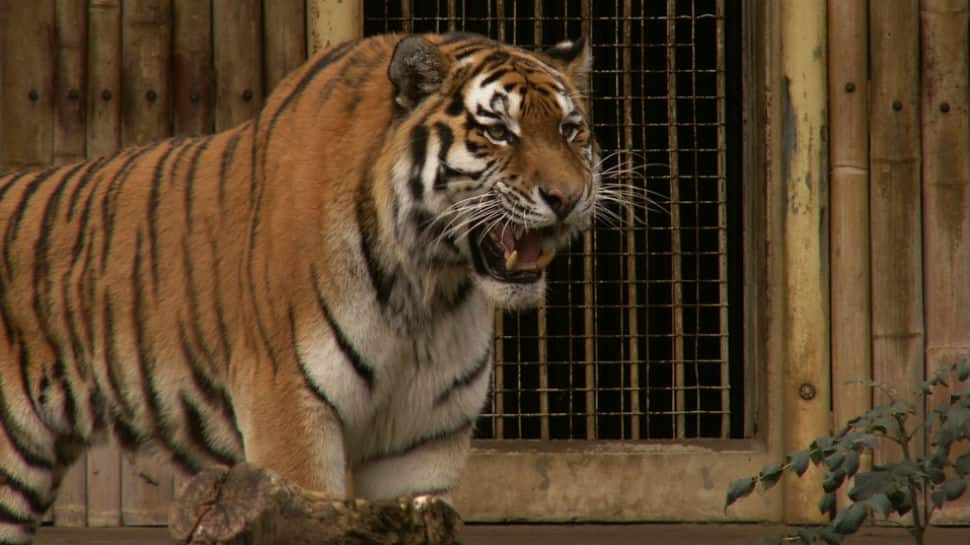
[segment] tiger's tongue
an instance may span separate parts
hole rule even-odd
[[[516,241],[512,229],[504,229],[502,235],[502,243],[506,260],[515,252],[517,256],[510,270],[535,270],[537,267],[537,262],[541,252],[542,246],[542,237],[538,231],[528,231],[520,238]]]

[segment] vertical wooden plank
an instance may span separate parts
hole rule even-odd
[[[924,344],[920,166],[919,89],[919,0],[882,0],[869,5],[870,37],[870,217],[872,341],[873,379],[895,389],[902,395],[908,396],[924,378]],[[898,454],[881,449],[874,454],[876,463],[898,458]],[[883,394],[876,394],[874,403],[881,404],[887,401]],[[921,437],[916,437],[916,452],[921,448]]]
[[[362,2],[358,0],[307,0],[307,48],[310,56],[328,47],[347,40],[359,39],[362,34]],[[405,21],[406,29],[410,21]]]
[[[868,74],[867,0],[829,0],[829,50],[841,53],[829,56],[829,77],[831,189],[830,196],[831,222],[830,234],[832,383],[833,389],[833,424],[838,428],[851,418],[867,411],[871,405],[871,390],[867,385],[850,382],[871,380],[871,343],[864,341],[871,338],[870,310],[869,223]],[[847,487],[843,487],[839,500],[841,505],[848,505]]]
[[[88,10],[88,52],[86,101],[87,105],[87,153],[89,158],[106,156],[115,152],[121,145],[120,99],[121,95],[121,13],[120,0],[90,0]],[[86,454],[87,498],[87,525],[92,527],[117,526],[121,524],[121,456],[119,448],[113,442],[93,449]]]
[[[173,73],[174,135],[190,136],[212,133],[214,125],[214,106],[215,100],[214,77],[212,69],[212,10],[210,1],[190,0],[174,0],[173,5],[174,32]]]
[[[30,165],[37,166],[49,163],[52,158],[54,52],[53,48],[54,0],[38,0],[34,2],[6,2],[0,47],[2,79],[4,84],[4,101],[0,106],[4,127],[0,144],[0,164],[9,169]]]
[[[122,46],[123,88],[122,128],[124,145],[143,144],[157,141],[172,134],[172,101],[170,75],[171,64],[172,0],[126,0],[123,5],[123,42]],[[124,456],[122,462],[122,522],[126,525],[163,525],[167,520],[168,505],[173,496],[173,473],[166,459],[156,455]]]
[[[86,0],[56,0],[54,32],[56,59],[53,94],[54,110],[53,143],[53,159],[58,165],[84,159],[86,146],[84,122],[85,111],[83,98],[87,42]],[[86,456],[82,456],[69,470],[62,481],[56,501],[53,507],[54,523],[59,526],[74,527],[84,527],[87,521],[86,480]]]
[[[225,130],[253,118],[261,106],[263,97],[262,76],[262,30],[260,0],[214,0],[213,7],[214,33],[214,53],[216,69],[216,106],[215,125],[217,131]]]
[[[921,67],[921,136],[924,251],[923,255],[926,333],[926,373],[930,374],[953,363],[970,359],[970,223],[970,119],[968,115],[970,72],[968,61],[970,0],[923,0],[920,5]],[[964,497],[956,502],[949,503],[934,518],[934,522],[965,523],[970,519],[970,498]],[[942,391],[929,400],[930,408],[947,403],[950,391]],[[952,459],[967,451],[965,447],[959,452],[951,450]]]
[[[306,24],[304,0],[263,0],[264,30],[264,42],[265,88],[268,94],[288,74],[306,60]]]
[[[789,453],[798,450],[830,430],[830,418],[828,310],[829,306],[828,249],[828,220],[825,209],[828,203],[826,48],[826,2],[822,0],[782,0],[781,5],[781,75],[783,119],[781,168],[783,195],[785,206],[783,231],[786,302],[782,322],[785,346],[783,403],[785,424],[783,445]],[[785,505],[785,523],[819,523],[824,519],[816,507],[821,471],[814,471],[799,479],[786,479],[784,483]]]
[[[583,267],[584,345],[585,431],[585,440],[593,440],[597,438],[596,421],[596,411],[595,328],[594,311],[595,307],[594,286],[594,267],[593,263],[594,229],[588,229],[583,234]],[[590,47],[593,47],[592,39],[593,17],[591,0],[581,0],[581,22],[584,34],[591,40]],[[505,11],[499,11],[499,41],[505,41]]]
[[[637,267],[638,254],[636,245],[637,225],[636,210],[631,200],[625,211],[626,229],[625,233],[626,253],[625,262],[626,276],[626,291],[628,331],[628,396],[631,418],[629,439],[636,440],[640,439],[641,420],[639,399],[639,369],[640,365],[639,338]],[[623,125],[626,169],[632,173],[627,176],[626,183],[631,185],[635,183],[632,172],[634,168],[633,151],[633,79],[632,56],[633,43],[632,24],[633,9],[631,0],[624,0],[622,29],[624,46],[622,52]]]

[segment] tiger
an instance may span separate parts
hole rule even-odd
[[[378,36],[338,44],[316,54],[279,84],[253,119],[220,134],[172,139],[69,165],[9,173],[0,184],[0,543],[29,543],[64,474],[83,451],[113,435],[125,449],[160,448],[185,472],[247,461],[333,498],[451,498],[468,458],[475,421],[486,405],[492,368],[495,310],[535,307],[544,299],[549,261],[591,223],[601,194],[600,160],[586,101],[591,63],[590,46],[585,38],[533,52],[468,33]]]

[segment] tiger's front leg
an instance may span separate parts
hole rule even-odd
[[[252,377],[239,383],[243,384],[234,395],[238,424],[244,440],[246,460],[254,465],[271,469],[282,477],[310,490],[318,491],[336,500],[347,497],[347,468],[342,425],[339,416],[331,406],[308,390],[301,377],[282,368],[277,372],[267,363],[259,366]]]
[[[470,425],[416,445],[412,445],[402,450],[368,458],[352,469],[355,496],[373,500],[390,499],[402,496],[423,496],[438,497],[450,501],[450,494],[461,478],[470,447],[472,430]]]

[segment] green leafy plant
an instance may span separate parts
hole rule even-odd
[[[866,385],[885,394],[888,401],[853,419],[831,436],[819,437],[804,450],[788,455],[783,462],[764,466],[757,475],[735,480],[728,487],[725,508],[758,489],[765,491],[774,486],[786,472],[802,477],[811,463],[824,470],[818,509],[830,517],[829,526],[794,528],[785,535],[764,540],[764,544],[799,543],[815,543],[840,544],[845,536],[854,533],[869,518],[879,515],[888,519],[893,514],[912,514],[912,524],[906,527],[917,544],[922,545],[928,522],[935,511],[964,494],[970,474],[970,452],[951,458],[955,445],[970,439],[970,389],[964,388],[970,375],[970,362],[965,361],[940,369],[913,396],[922,405],[936,389],[954,386],[947,402],[929,412],[926,420],[920,423],[914,402],[899,399],[893,389],[870,381]],[[897,445],[900,452],[899,461],[874,465],[871,469],[861,469],[861,456],[867,451],[883,447],[886,441]],[[836,493],[850,478],[855,478],[848,495],[852,504],[836,509]],[[929,443],[925,456],[914,452],[914,441],[922,436]],[[924,493],[930,501],[923,506]]]

